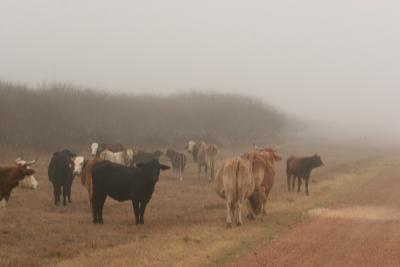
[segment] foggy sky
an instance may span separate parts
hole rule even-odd
[[[186,0],[152,1],[119,1],[91,0],[81,1],[35,0],[2,0],[0,4],[0,79],[16,82],[23,82],[34,86],[44,81],[70,83],[81,86],[119,91],[168,93],[193,89],[211,91],[244,93],[260,98],[289,114],[304,118],[361,128],[367,132],[371,129],[383,133],[400,134],[400,124],[397,118],[400,113],[400,93],[399,88],[400,52],[399,17],[400,1],[348,0],[326,1],[315,0],[249,1],[214,0],[190,1]]]

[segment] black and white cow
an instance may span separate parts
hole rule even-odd
[[[54,202],[56,206],[60,202],[61,192],[62,190],[63,198],[63,204],[66,205],[66,198],[71,203],[71,188],[74,176],[79,174],[80,176],[84,162],[84,158],[81,156],[76,157],[76,154],[66,149],[62,151],[54,153],[50,161],[48,168],[48,174],[50,182],[53,184]]]
[[[146,206],[150,200],[154,191],[155,185],[159,179],[160,171],[169,169],[170,167],[159,163],[159,160],[153,160],[147,163],[138,163],[136,167],[128,167],[108,161],[103,161],[95,164],[92,170],[93,182],[92,210],[93,214],[93,224],[103,224],[102,210],[107,196],[108,196],[120,202],[130,200],[132,201],[135,216],[136,224],[144,224],[144,214]]]
[[[168,149],[166,152],[166,157],[168,157],[171,161],[173,171],[179,178],[181,182],[183,179],[183,174],[186,164],[186,155],[183,153],[181,153],[171,149]]]

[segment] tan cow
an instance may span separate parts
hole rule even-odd
[[[202,167],[204,168],[205,177],[210,180],[214,179],[215,163],[218,152],[218,147],[214,144],[208,144],[204,142],[198,142],[190,141],[185,147],[188,151],[193,156],[193,160],[198,164],[198,176],[200,179]],[[207,169],[211,170],[209,176],[207,174]]]
[[[252,167],[254,159],[246,160],[248,159],[236,157],[238,158],[234,158],[225,160],[222,167],[218,171],[214,183],[215,190],[220,197],[226,200],[227,214],[226,223],[229,228],[232,224],[232,220],[236,220],[236,225],[240,226],[243,223],[241,213],[243,205],[249,204],[248,205],[254,213],[259,214],[261,210],[260,201],[259,199],[260,195],[255,192],[256,187],[255,184]],[[253,195],[252,199],[249,198]]]

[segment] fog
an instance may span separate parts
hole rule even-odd
[[[398,32],[400,3],[396,1],[349,0],[327,1],[308,0],[302,1],[178,1],[113,1],[85,0],[56,1],[52,0],[22,1],[2,0],[0,6],[0,80],[20,82],[35,86],[43,82],[61,82],[116,92],[152,93],[163,94],[191,90],[239,93],[254,96],[267,102],[285,113],[326,125],[337,131],[341,129],[354,135],[397,138],[400,134],[400,123],[396,120],[400,110],[399,100],[400,40]]]

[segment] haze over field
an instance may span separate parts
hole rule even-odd
[[[397,120],[400,109],[399,101],[400,39],[398,32],[400,3],[396,1],[319,1],[315,0],[297,1],[256,1],[251,3],[243,1],[119,1],[90,0],[84,1],[71,0],[66,2],[50,0],[30,1],[3,0],[0,7],[0,79],[34,85],[44,82],[64,82],[86,87],[105,89],[115,92],[151,92],[163,94],[194,89],[208,91],[243,93],[260,98],[288,114],[333,125],[331,129],[349,131],[366,136],[381,136],[400,139],[400,124]]]

